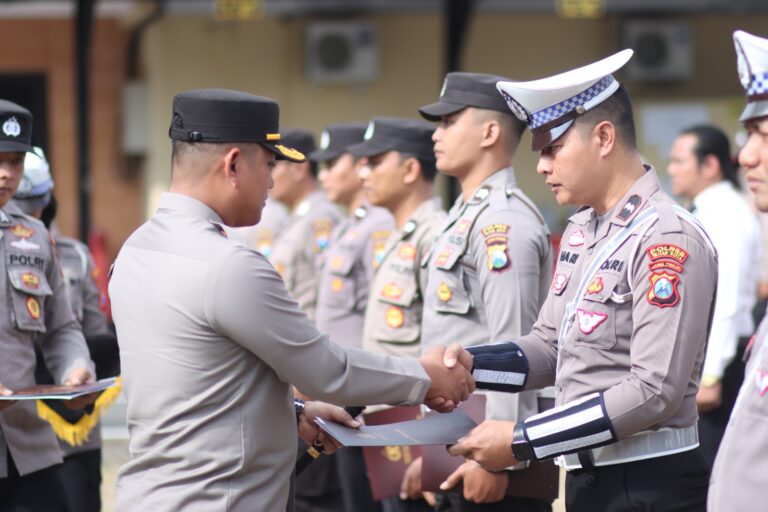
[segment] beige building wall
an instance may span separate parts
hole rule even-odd
[[[245,22],[219,22],[203,17],[167,17],[152,27],[147,34],[143,51],[150,94],[150,144],[146,177],[147,214],[152,213],[158,194],[167,188],[170,154],[167,132],[173,94],[183,90],[202,87],[222,87],[240,89],[279,100],[283,127],[300,125],[319,133],[325,124],[343,121],[366,120],[375,115],[418,117],[417,108],[436,99],[442,82],[444,61],[442,21],[438,13],[373,15],[365,18],[377,26],[380,52],[380,76],[377,82],[361,86],[312,86],[303,75],[303,18],[284,21],[271,18]],[[590,62],[620,49],[622,19],[614,17],[598,20],[563,20],[550,15],[522,15],[478,12],[469,28],[463,58],[464,70],[493,73],[521,80],[537,78]],[[635,102],[640,148],[647,160],[663,171],[666,161],[658,145],[645,142],[654,138],[653,127],[643,126],[643,119],[657,119],[659,110],[664,111],[666,105],[703,111],[732,135],[738,130],[737,117],[744,98],[737,78],[731,32],[737,28],[764,34],[768,16],[737,16],[705,15],[691,17],[695,47],[695,80],[678,84],[658,85],[627,84]],[[536,155],[529,151],[530,139],[526,134],[515,161],[522,187],[538,202],[549,209],[550,219],[563,220],[569,211],[557,208],[541,177],[535,174]]]

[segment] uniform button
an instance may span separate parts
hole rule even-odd
[[[586,478],[586,484],[589,486],[593,486],[595,479],[594,475],[590,474],[588,474]]]
[[[587,254],[590,255],[593,253],[593,248],[588,248],[586,251]]]
[[[558,386],[557,391],[559,392],[557,393],[561,393],[563,392],[563,388],[562,386]]]

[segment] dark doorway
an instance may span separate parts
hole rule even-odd
[[[48,143],[47,114],[47,91],[45,74],[0,74],[0,98],[14,102],[30,110],[34,119],[32,138],[33,145],[42,147],[47,154],[51,155],[51,149]]]

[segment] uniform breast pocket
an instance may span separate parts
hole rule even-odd
[[[11,288],[10,292],[12,305],[12,321],[18,329],[39,332],[45,332],[45,315],[44,306],[46,297],[52,295],[52,291],[43,272],[33,269],[24,269],[12,268],[8,272]]]
[[[377,320],[373,336],[378,340],[383,342],[409,344],[419,340],[420,332],[422,304],[418,295],[416,283],[411,279],[407,280],[392,280],[388,282],[379,290],[373,290],[372,293],[377,293],[377,299],[380,304],[376,311],[384,317]]]
[[[627,302],[627,297],[617,292],[620,275],[607,273],[605,274],[597,274],[589,283],[577,308],[573,329],[575,333],[574,344],[604,349],[611,349],[617,343],[616,321],[617,305]]]
[[[470,294],[466,281],[465,270],[461,261],[462,251],[455,250],[446,254],[442,251],[432,255],[433,262],[431,263],[437,267],[436,271],[430,274],[430,281],[428,285],[430,292],[436,294],[435,309],[442,313],[465,315],[469,312],[472,305]]]
[[[355,268],[355,258],[350,255],[342,254],[330,255],[328,277],[322,285],[329,288],[322,294],[327,297],[328,305],[335,309],[353,310],[358,301],[358,293],[354,270]]]

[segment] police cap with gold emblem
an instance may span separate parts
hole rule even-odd
[[[32,150],[31,140],[33,124],[33,117],[30,111],[12,102],[0,99],[0,152],[26,152]]]
[[[279,131],[279,105],[273,100],[243,92],[223,89],[201,89],[183,92],[176,95],[173,100],[173,112],[169,133],[170,139],[187,142],[219,143],[248,142],[258,143],[273,152],[279,158],[301,163],[306,159],[301,152],[285,144]]]
[[[385,117],[375,117],[370,122],[365,133],[363,142],[349,147],[349,151],[356,157],[372,157],[392,150],[409,154],[427,162],[434,161],[433,143],[431,137],[434,130],[434,126],[423,121],[403,118]]]
[[[348,148],[353,145],[363,142],[367,125],[364,123],[340,123],[326,127],[321,134],[320,148],[308,155],[311,160],[318,162],[325,162],[336,159],[343,154],[348,152]]]
[[[594,108],[610,97],[619,87],[619,83],[611,74],[627,64],[634,52],[627,49],[594,63],[553,76],[533,81],[521,82],[502,81],[497,84],[498,89],[512,111],[518,119],[528,124],[532,134],[532,151],[539,151],[556,140],[565,133],[577,117]]]
[[[740,117],[740,121],[744,122],[756,118],[768,116],[768,40],[739,30],[734,32],[733,37],[737,55],[738,72],[741,84],[745,90],[747,103]]]
[[[439,121],[443,116],[450,115],[468,107],[499,111],[509,115],[509,110],[503,98],[499,96],[496,85],[499,81],[508,81],[508,78],[488,74],[459,72],[453,72],[446,75],[438,101],[429,105],[420,108],[419,111],[424,118],[430,121]]]

